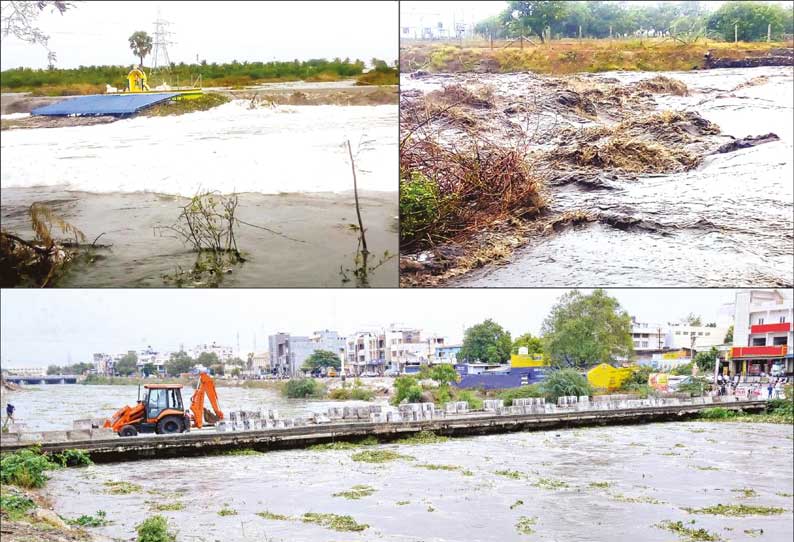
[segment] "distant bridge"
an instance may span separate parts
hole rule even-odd
[[[4,375],[3,378],[6,382],[25,385],[54,384],[76,384],[79,376],[73,375],[57,375],[35,376]]]

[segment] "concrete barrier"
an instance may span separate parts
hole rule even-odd
[[[71,430],[67,431],[67,440],[75,441],[86,440],[91,440],[91,429],[81,429],[79,430]]]

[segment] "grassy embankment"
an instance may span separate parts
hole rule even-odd
[[[460,72],[479,71],[508,72],[529,71],[546,74],[568,74],[584,72],[600,72],[620,70],[633,71],[686,71],[703,67],[706,52],[711,51],[713,58],[725,58],[736,59],[765,55],[775,49],[792,46],[792,42],[750,43],[741,42],[737,44],[705,40],[685,44],[676,41],[655,39],[645,40],[566,40],[552,41],[544,45],[532,45],[525,42],[523,50],[516,45],[505,47],[507,42],[495,42],[492,50],[485,41],[466,42],[462,44],[441,44],[411,43],[401,47],[400,64],[403,73],[422,69],[433,72]]]
[[[327,82],[355,79],[357,85],[396,85],[398,77],[396,68],[383,67],[364,73],[365,64],[359,60],[336,60],[332,61],[320,60],[297,62],[244,63],[192,65],[181,64],[173,66],[169,72],[150,75],[149,86],[153,88],[164,83],[174,86],[191,86],[196,84],[198,74],[202,76],[200,83],[202,87],[222,87],[241,88],[262,83],[288,82],[292,81]],[[35,70],[26,68],[17,68],[0,72],[0,92],[29,92],[35,96],[61,96],[105,93],[107,84],[119,89],[126,88],[126,76],[130,66],[86,66],[72,69]]]

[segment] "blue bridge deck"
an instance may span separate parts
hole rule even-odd
[[[109,115],[119,116],[130,115],[151,106],[168,100],[180,94],[178,93],[131,94],[90,95],[77,97],[34,109],[31,113],[32,115],[53,116],[86,116]]]

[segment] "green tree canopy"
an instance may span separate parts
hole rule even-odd
[[[205,366],[206,367],[210,367],[220,364],[220,360],[216,353],[212,352],[203,352],[196,358],[196,362]]]
[[[682,323],[684,323],[690,326],[702,326],[702,318],[698,315],[693,314],[695,313],[690,313],[682,319]]]
[[[452,382],[457,382],[459,379],[459,375],[453,366],[449,364],[436,364],[431,367],[427,366],[422,367],[420,374],[420,378],[428,378],[437,382],[441,385],[445,386]]]
[[[631,333],[631,318],[627,312],[622,309],[617,299],[610,296],[602,289],[596,289],[588,296],[575,289],[561,297],[543,323],[542,331],[551,361],[554,365],[584,369],[603,363],[612,363],[619,358],[626,359],[633,355],[633,343]]]
[[[155,365],[152,363],[147,363],[142,366],[141,371],[145,376],[149,376],[155,374],[157,371]]]
[[[544,34],[546,27],[553,25],[563,18],[566,12],[566,2],[553,0],[539,0],[535,1],[508,1],[508,7],[502,14],[501,18],[511,36],[527,36],[533,33],[545,42]]]
[[[122,376],[128,376],[133,374],[136,372],[138,359],[137,355],[134,351],[130,351],[115,363],[115,371]]]
[[[525,333],[516,338],[513,342],[511,353],[514,354],[518,354],[520,347],[526,347],[529,354],[534,354],[543,353],[544,349],[543,340],[539,337],[535,337],[530,333]]]
[[[195,366],[195,361],[184,351],[171,353],[170,358],[165,364],[165,368],[168,375],[175,376],[188,372]]]
[[[786,32],[791,33],[792,17],[791,10],[777,4],[754,1],[727,1],[708,18],[708,28],[726,41],[734,41],[734,25],[737,24],[738,37],[739,41],[761,41],[766,39],[769,24],[774,38],[778,39]]]
[[[713,373],[715,366],[716,360],[719,354],[718,350],[713,346],[709,351],[697,352],[693,360],[693,361],[703,373]]]
[[[148,56],[152,49],[153,45],[152,37],[143,31],[135,31],[129,38],[129,46],[135,56],[139,57],[139,65],[143,68],[143,61],[144,57]]]
[[[501,326],[490,319],[470,327],[465,331],[463,344],[458,358],[471,362],[477,361],[489,363],[505,363],[509,360],[512,343],[510,333],[504,330]]]
[[[724,339],[724,343],[727,344],[733,344],[734,326],[735,325],[731,324],[728,329],[728,330]]]
[[[328,367],[332,367],[338,370],[341,368],[341,361],[338,355],[333,352],[325,350],[315,350],[305,361],[302,367],[303,370],[308,371],[312,371],[318,368]]]
[[[61,370],[60,366],[56,365],[49,365],[46,374],[49,375],[56,375],[61,374]]]

